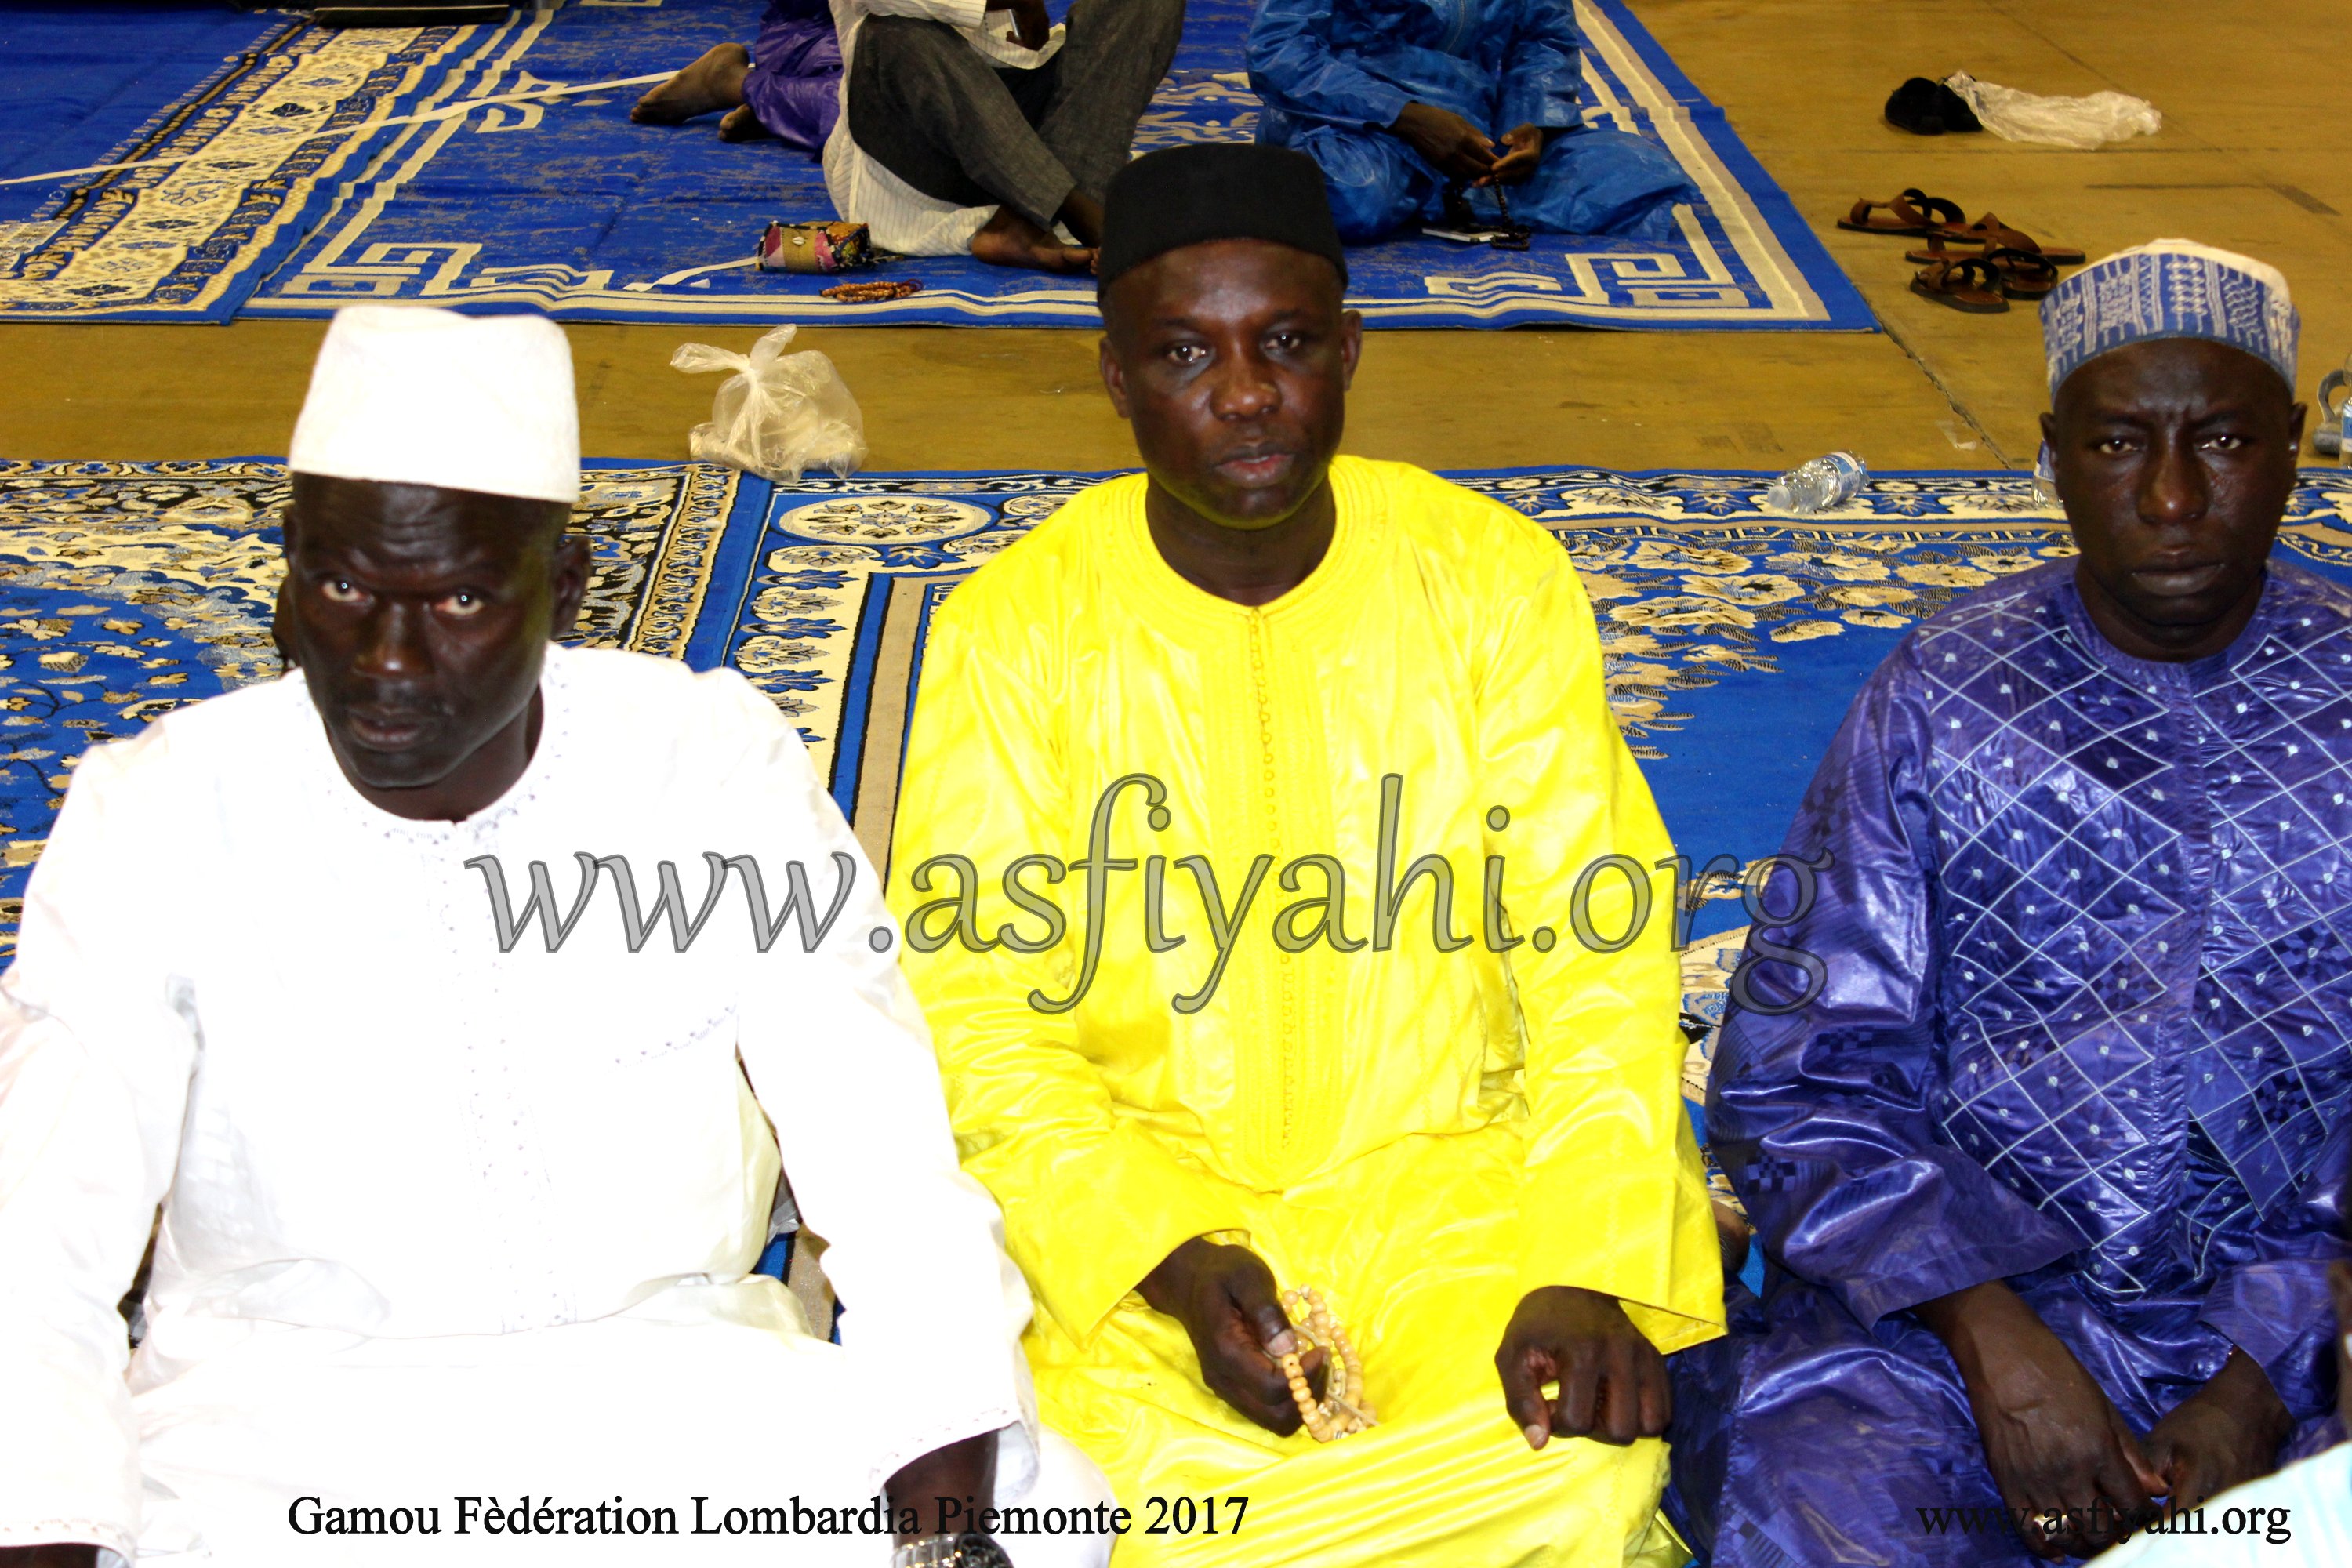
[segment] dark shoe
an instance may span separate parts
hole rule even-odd
[[[1898,129],[1918,135],[1981,132],[1982,126],[1966,101],[1943,82],[1915,77],[1906,81],[1892,94],[1885,108],[1885,118]]]

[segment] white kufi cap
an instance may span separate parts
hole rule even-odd
[[[369,304],[339,310],[322,343],[291,445],[288,464],[296,472],[344,479],[432,486],[574,504],[580,492],[578,418],[569,342],[555,323],[538,315],[467,316],[440,308]]]

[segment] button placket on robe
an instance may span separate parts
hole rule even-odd
[[[520,1202],[517,1157],[502,1080],[509,1043],[503,1037],[483,1039],[480,1021],[502,1016],[499,967],[511,954],[485,957],[478,942],[467,942],[463,933],[479,931],[481,910],[456,879],[463,861],[486,854],[499,859],[497,844],[461,823],[440,842],[419,846],[434,901],[435,926],[445,937],[455,1013],[450,1023],[458,1037],[469,1132],[485,1189],[478,1214],[491,1253],[488,1269],[499,1281],[500,1328],[509,1332],[536,1325],[529,1303],[532,1295],[530,1264],[518,1242],[515,1211]]]
[[[555,1239],[550,1233],[550,1175],[517,1056],[525,1043],[503,1033],[485,1037],[481,1020],[509,1018],[518,990],[513,964],[529,962],[528,931],[509,952],[499,952],[488,924],[482,870],[467,863],[488,858],[499,874],[510,874],[516,863],[507,830],[532,805],[538,770],[553,764],[562,747],[561,725],[554,721],[559,677],[548,671],[550,719],[543,726],[536,764],[506,797],[466,821],[389,826],[385,836],[406,850],[423,881],[446,962],[445,981],[452,995],[451,1029],[461,1043],[455,1066],[466,1096],[469,1135],[484,1183],[484,1199],[478,1212],[490,1255],[487,1268],[498,1281],[502,1331],[514,1331],[572,1321],[578,1311],[558,1269]]]
[[[2189,938],[2178,945],[2145,931],[2138,940],[2154,944],[2154,958],[2141,957],[2162,979],[2157,996],[2135,1016],[2153,1016],[2144,1038],[2149,1060],[2143,1071],[2152,1096],[2145,1101],[2127,1094],[2126,1103],[2140,1111],[2135,1126],[2153,1145],[2120,1181],[2123,1197],[2139,1210],[2144,1223],[2120,1223],[2094,1250],[2113,1270],[2095,1283],[2105,1295],[2118,1301],[2146,1295],[2165,1275],[2179,1276],[2185,1253],[2175,1226],[2160,1227],[2159,1258],[2145,1257],[2151,1236],[2145,1216],[2176,1210],[2189,1162],[2186,1102],[2180,1062],[2195,1029],[2193,1018],[2210,888],[2199,870],[2210,863],[2204,819],[2195,814],[2201,791],[2175,786],[2168,802],[2162,783],[2145,780],[2134,786],[2135,803],[2157,829],[2159,847],[2142,862],[2152,865],[2154,886],[2167,894],[2182,912],[2169,925]],[[2163,727],[2156,745],[2197,769],[2201,721],[2192,693],[2176,668],[2145,670],[2146,688],[2133,686],[2105,663],[2098,664],[2129,693],[2145,692]],[[2179,766],[2158,769],[2153,781],[2177,776]],[[2098,649],[2086,647],[2085,657],[2098,662]]]
[[[1260,779],[1261,835],[1276,869],[1285,862],[1277,740],[1274,721],[1269,651],[1270,629],[1265,609],[1252,606],[1246,616]],[[1299,1096],[1297,976],[1292,956],[1268,942],[1265,957],[1275,971],[1276,1005],[1272,1021],[1279,1089],[1279,1129],[1276,1147],[1266,1152],[1286,1173],[1295,1150]]]

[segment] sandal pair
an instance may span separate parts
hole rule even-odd
[[[2011,300],[2039,300],[2047,295],[2057,280],[2057,266],[2037,253],[1993,247],[1980,253],[1937,255],[1927,261],[1911,283],[1912,291],[1960,310],[1977,314],[2006,311]]]
[[[2071,247],[2047,246],[2006,225],[1990,212],[1970,224],[1957,203],[1927,195],[1916,188],[1907,188],[1892,200],[1878,202],[1859,199],[1837,226],[1850,231],[1978,245],[1986,248],[2005,248],[2035,252],[2061,267],[2081,265],[2087,258],[2084,251]]]
[[[2059,279],[2059,266],[2040,251],[2007,247],[1991,247],[1971,251],[1948,251],[1932,243],[1928,247],[1906,251],[1906,259],[1925,264],[1914,285],[1927,283],[1917,290],[1933,298],[1945,298],[1947,292],[1936,280],[1951,275],[1958,263],[1982,262],[1991,268],[1989,287],[2005,300],[2039,301],[2051,292]],[[1982,280],[1988,276],[1980,271],[1964,274],[1966,278]]]

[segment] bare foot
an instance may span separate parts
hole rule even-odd
[[[728,112],[721,120],[719,130],[721,140],[731,142],[741,142],[773,138],[773,134],[760,121],[748,104],[740,104]]]
[[[713,47],[693,63],[644,95],[631,111],[631,120],[646,124],[677,124],[703,114],[742,105],[741,85],[750,65],[749,52],[741,44],[727,43]]]
[[[1056,216],[1063,226],[1085,245],[1099,247],[1102,231],[1103,214],[1101,203],[1074,188]]]
[[[969,247],[975,258],[990,264],[1056,272],[1082,272],[1093,269],[1097,253],[1089,247],[1065,246],[1009,205],[1000,205],[995,215],[972,237]]]

